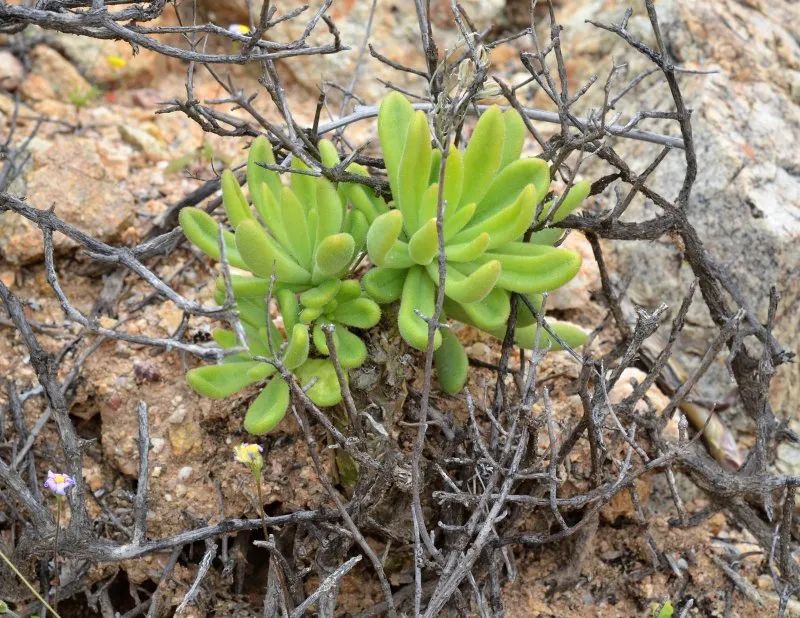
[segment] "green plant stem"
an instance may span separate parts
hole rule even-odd
[[[57,596],[60,580],[58,564],[58,545],[62,507],[62,496],[56,494],[57,511],[56,527],[54,545],[54,563],[55,583],[53,596]]]
[[[258,502],[258,512],[261,519],[263,532],[265,541],[267,542],[268,536],[265,512],[263,506],[263,499],[260,474],[256,474],[254,470],[253,476],[256,487],[257,498]]]
[[[52,608],[36,589],[22,574],[5,554],[1,549],[0,552],[0,557],[26,586],[41,603],[53,614],[55,618],[60,618],[59,614]]]

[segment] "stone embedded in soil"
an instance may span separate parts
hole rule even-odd
[[[103,164],[97,141],[88,137],[59,136],[35,154],[33,170],[24,177],[27,187],[26,201],[33,207],[43,209],[54,207],[56,216],[101,241],[110,241],[131,223],[134,212],[134,199],[130,192],[108,173]],[[34,224],[14,213],[7,212],[0,217],[0,252],[7,261],[16,264],[38,261],[43,257],[41,232]],[[76,246],[73,241],[58,233],[54,237],[56,250]]]
[[[24,68],[21,62],[10,51],[0,50],[0,90],[5,90],[11,92],[15,91],[19,86],[24,76]]]

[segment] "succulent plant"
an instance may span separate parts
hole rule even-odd
[[[221,364],[190,369],[186,379],[197,392],[213,398],[224,398],[254,383],[268,381],[246,413],[244,426],[249,433],[262,434],[272,429],[284,416],[289,404],[289,388],[272,363],[279,359],[285,368],[295,373],[304,387],[314,382],[306,393],[319,406],[335,406],[342,397],[334,366],[331,362],[323,327],[332,323],[338,359],[344,370],[362,365],[368,354],[364,342],[349,328],[370,328],[380,320],[380,307],[363,293],[359,281],[346,278],[365,245],[369,220],[358,208],[346,209],[345,195],[324,178],[301,173],[306,170],[301,162],[294,161],[289,186],[283,184],[279,174],[258,164],[275,164],[269,141],[261,136],[251,146],[247,167],[247,184],[253,209],[230,169],[221,176],[223,203],[232,230],[221,230],[228,265],[250,274],[232,273],[230,283],[246,339],[241,347],[234,330],[217,329],[213,338],[223,349],[247,348],[225,357]],[[219,223],[202,209],[183,208],[179,220],[187,237],[211,258],[220,259]],[[266,301],[271,287],[283,322],[285,335],[273,324]],[[222,276],[216,282],[217,302],[224,302],[227,287]],[[335,157],[335,148],[328,142],[319,143],[326,158]]]
[[[510,314],[510,295],[514,292],[532,296],[533,303],[541,303],[539,294],[556,289],[570,280],[578,271],[582,260],[577,252],[552,246],[562,232],[545,228],[523,243],[525,233],[537,219],[537,206],[543,203],[538,219],[541,223],[558,202],[549,198],[550,170],[544,159],[520,157],[526,128],[518,112],[492,107],[482,114],[464,151],[451,145],[444,169],[444,208],[443,229],[446,260],[445,315],[502,338]],[[425,318],[433,315],[439,278],[437,219],[438,181],[441,153],[431,147],[431,137],[425,113],[415,110],[404,96],[393,92],[381,103],[378,119],[379,136],[394,202],[371,222],[365,245],[374,267],[362,278],[365,291],[380,304],[399,300],[398,326],[401,336],[411,346],[424,351],[428,342],[428,325]],[[459,391],[466,379],[466,355],[457,338],[440,329],[435,335],[436,363],[440,385],[449,392]],[[567,216],[588,194],[589,184],[581,182],[575,184],[550,216],[556,222]],[[519,311],[516,342],[526,348],[535,346],[537,323],[531,312],[524,308]],[[584,333],[576,326],[551,324],[570,345],[584,343]],[[555,345],[545,333],[538,333],[540,347]]]

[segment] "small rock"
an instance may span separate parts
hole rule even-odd
[[[163,470],[162,466],[155,466],[152,471],[151,477],[155,478],[159,478],[161,475]]]
[[[0,89],[12,92],[18,88],[24,75],[24,68],[18,59],[11,53],[7,51],[0,51]]]
[[[183,466],[179,471],[177,477],[179,481],[184,481],[188,480],[191,475],[193,471],[192,466]]]
[[[118,128],[120,135],[125,142],[144,153],[147,159],[152,162],[157,162],[165,159],[169,156],[164,147],[163,143],[155,137],[146,131],[136,127],[124,125],[119,125]]]
[[[774,587],[774,583],[772,577],[766,574],[758,575],[757,582],[757,588],[761,590],[772,590]]]
[[[201,448],[201,438],[200,431],[195,423],[190,422],[178,425],[170,428],[169,433],[169,439],[171,448],[174,455],[179,457]]]
[[[163,449],[166,443],[165,439],[161,437],[151,437],[152,453],[156,454],[160,453]],[[160,466],[159,469],[160,471]]]

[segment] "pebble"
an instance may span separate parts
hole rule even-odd
[[[179,471],[177,477],[179,481],[184,481],[189,479],[192,474],[193,470],[192,466],[183,466]]]

